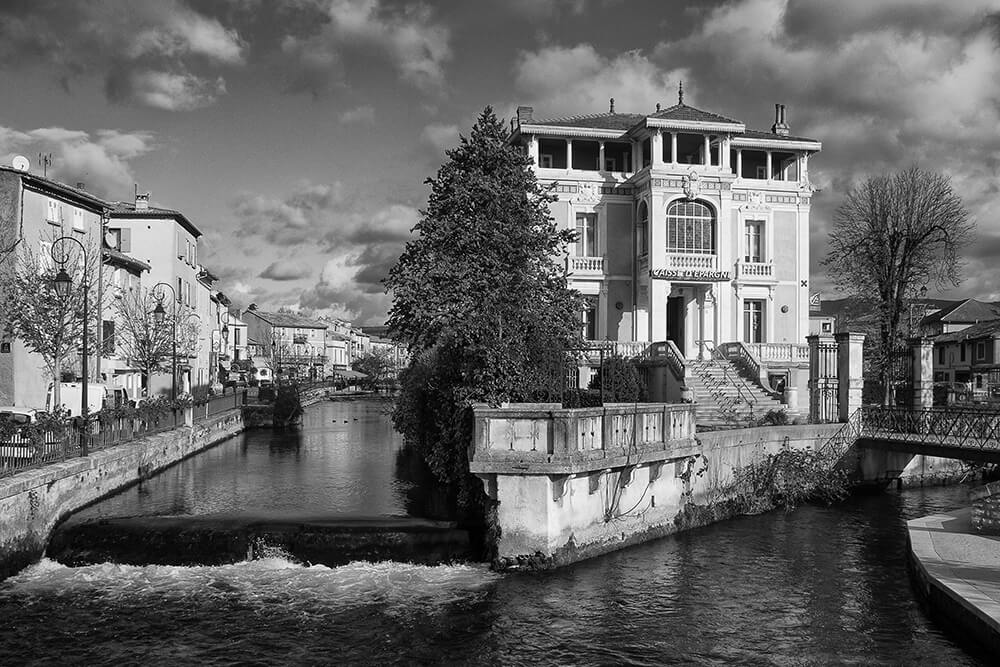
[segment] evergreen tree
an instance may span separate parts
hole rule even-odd
[[[476,402],[498,403],[529,398],[552,385],[562,350],[579,344],[579,312],[583,307],[579,295],[567,287],[565,272],[557,260],[576,232],[558,229],[547,209],[554,197],[539,187],[528,157],[507,142],[504,126],[488,106],[459,146],[447,152],[447,161],[428,182],[432,192],[411,240],[385,282],[394,299],[389,318],[390,330],[410,348],[411,362],[401,376],[402,390],[393,417],[408,444],[419,448],[440,481],[456,486],[461,504],[475,505],[467,469],[466,451],[471,439],[471,403]]]

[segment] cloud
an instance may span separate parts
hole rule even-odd
[[[704,14],[700,24],[678,39],[662,41],[650,59],[689,71],[685,81],[689,104],[746,119],[749,126],[769,126],[769,104],[758,104],[762,96],[787,104],[792,134],[821,139],[824,150],[811,161],[810,175],[823,190],[814,200],[812,211],[813,288],[829,288],[819,262],[825,254],[828,223],[850,185],[869,175],[897,170],[913,164],[946,173],[978,221],[981,235],[1000,233],[993,211],[1000,205],[997,186],[998,156],[1000,152],[1000,56],[998,49],[996,2],[937,3],[926,0],[870,3],[859,0],[831,3],[820,0],[750,0],[726,3]],[[977,274],[966,287],[971,292],[982,279]],[[732,57],[733,50],[718,46],[738,45],[739,58]]]
[[[676,89],[678,81],[688,77],[684,69],[664,70],[639,51],[635,50],[604,57],[591,44],[579,44],[575,46],[545,46],[535,51],[521,51],[515,62],[515,86],[520,95],[518,104],[533,104],[541,117],[552,117],[569,114],[602,113],[608,111],[610,98],[615,98],[616,111],[635,113],[654,110],[656,103],[669,103],[668,91]]]
[[[298,261],[292,260],[282,260],[271,263],[258,277],[278,281],[291,281],[309,277],[312,272],[310,267]]]
[[[136,181],[130,161],[156,149],[155,134],[145,131],[99,130],[92,134],[84,131],[55,127],[21,131],[0,127],[0,161],[8,165],[13,155],[21,153],[31,156],[39,154],[52,154],[52,163],[46,174],[53,179],[70,184],[84,182],[88,190],[98,195],[114,199],[124,192],[131,192],[132,184]],[[39,165],[33,164],[33,171],[38,174],[42,171]]]
[[[371,67],[373,57],[387,60],[401,80],[426,92],[437,92],[445,85],[444,65],[451,57],[449,28],[435,20],[431,8],[422,4],[398,6],[376,0],[318,0],[307,4],[324,12],[325,22],[316,33],[303,35],[288,34],[281,43],[281,50],[295,64],[296,72],[289,89],[295,92],[309,92],[315,95],[324,94],[343,84],[346,74],[345,61],[348,56],[360,55],[366,69]]]
[[[447,150],[458,145],[460,133],[458,126],[453,124],[435,124],[426,125],[421,133],[421,139],[442,154]]]
[[[350,109],[341,113],[339,119],[342,124],[374,124],[375,120],[375,109],[370,105],[365,105]]]
[[[186,111],[211,104],[227,90],[219,69],[245,65],[246,46],[234,28],[224,26],[217,18],[204,15],[178,0],[134,0],[124,12],[120,4],[109,0],[80,3],[67,3],[56,0],[37,0],[30,3],[13,3],[0,8],[0,67],[22,67],[29,57],[33,64],[48,67],[67,89],[81,76],[103,77],[106,97],[116,104],[145,106],[172,111]]]

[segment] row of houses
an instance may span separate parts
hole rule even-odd
[[[312,320],[293,313],[267,313],[252,306],[241,313],[216,286],[217,276],[199,260],[199,244],[203,232],[183,212],[151,205],[148,193],[135,193],[133,201],[108,201],[88,192],[83,182],[71,186],[29,171],[25,158],[16,158],[14,167],[0,166],[0,270],[13,271],[17,255],[28,251],[47,263],[47,271],[56,271],[49,258],[54,243],[81,247],[90,259],[89,291],[93,305],[85,323],[96,343],[90,347],[85,365],[81,349],[63,362],[63,380],[85,380],[127,390],[129,396],[168,394],[176,384],[178,391],[218,388],[230,372],[252,366],[287,367],[288,374],[318,377],[349,369],[355,359],[386,346],[398,355],[395,345],[339,320]],[[126,347],[121,311],[114,300],[145,296],[158,310],[168,312],[177,351],[164,370],[147,378],[133,352]],[[0,345],[0,405],[43,407],[52,377],[41,356],[4,329]]]

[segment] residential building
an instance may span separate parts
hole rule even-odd
[[[581,315],[581,328],[588,341],[614,341],[629,350],[647,342],[672,341],[680,356],[688,360],[710,358],[713,349],[728,342],[740,343],[763,363],[777,370],[807,367],[806,337],[809,332],[809,214],[813,191],[808,172],[809,158],[822,149],[820,141],[791,135],[783,105],[776,105],[775,121],[769,132],[750,129],[741,121],[686,105],[681,94],[677,105],[644,113],[617,113],[612,102],[609,112],[536,120],[531,107],[519,107],[509,140],[528,154],[539,182],[558,197],[549,207],[558,227],[577,231],[578,236],[565,259],[570,286],[584,294],[588,305]]]
[[[350,368],[351,359],[350,354],[350,338],[342,333],[327,328],[325,339],[325,347],[326,369],[325,375],[329,375],[338,370],[346,370]]]
[[[933,336],[940,334],[957,332],[970,327],[978,323],[993,320],[1000,318],[1000,305],[981,301],[973,298],[954,302],[926,315],[918,311],[920,326],[924,335]]]
[[[997,397],[1000,393],[1000,319],[994,319],[969,325],[961,329],[939,334],[934,339],[934,382],[961,384],[975,396],[984,396]],[[947,326],[949,322],[944,322],[942,326]]]
[[[102,318],[101,308],[97,304],[104,269],[100,254],[103,220],[108,207],[107,203],[87,192],[81,182],[74,187],[29,172],[27,160],[18,156],[14,161],[15,167],[0,166],[0,270],[11,270],[17,253],[27,247],[54,273],[58,269],[50,251],[56,238],[68,236],[80,242],[87,251],[89,266],[87,278],[91,304],[88,315],[90,331],[100,332]],[[24,342],[15,338],[0,338],[0,404],[36,408],[44,407],[48,386],[53,378],[40,355],[29,351]],[[74,265],[79,266],[79,248],[74,242],[58,242],[56,256],[65,254]],[[89,350],[88,378],[91,382],[100,377],[99,364],[100,348]],[[71,358],[63,361],[63,371],[79,377],[82,372],[81,358]],[[76,283],[81,277],[71,266],[67,266]],[[72,288],[79,289],[81,284],[77,283]]]
[[[142,280],[143,274],[148,273],[151,267],[147,264],[110,247],[104,246],[103,253],[106,275],[106,289],[110,290],[103,304],[100,377],[102,382],[112,387],[124,387],[128,392],[128,396],[139,397],[143,392],[142,369],[138,367],[121,344],[120,336],[124,325],[116,305],[117,300],[131,297],[140,298],[143,287]]]
[[[241,315],[247,326],[247,334],[255,344],[257,356],[266,361],[276,374],[306,379],[314,379],[322,376],[326,362],[326,340],[327,324],[290,312],[272,312],[259,310],[255,304],[251,304]]]
[[[192,352],[180,355],[177,361],[178,373],[178,387],[190,387],[193,382],[207,382],[208,372],[207,354],[199,354],[197,349],[205,345],[206,336],[200,331],[207,323],[194,321],[194,315],[203,318],[204,303],[199,307],[199,301],[208,297],[199,287],[199,275],[203,272],[198,260],[198,240],[203,234],[183,213],[170,209],[150,206],[148,193],[137,193],[134,203],[117,202],[112,205],[108,225],[108,238],[117,250],[150,266],[150,272],[143,282],[158,296],[165,298],[164,307],[171,314],[175,308],[182,327],[187,323],[197,325],[198,332],[193,350],[187,340],[178,348]],[[150,393],[167,393],[172,383],[167,374],[151,378]],[[162,287],[159,283],[165,283],[169,288]]]

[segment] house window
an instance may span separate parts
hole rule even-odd
[[[130,235],[130,229],[124,228],[108,228],[108,235],[114,248],[121,252],[126,253],[131,251]]]
[[[680,201],[675,201],[668,206],[666,219],[667,225],[667,252],[703,254],[715,254],[714,235],[715,217],[711,210],[705,205],[698,202]]]
[[[832,323],[830,322],[823,322],[822,325],[822,332],[825,333],[831,333],[832,331]]]
[[[576,248],[576,256],[592,257],[597,256],[597,216],[593,213],[578,213],[576,216],[576,229],[577,233]]]
[[[0,353],[11,353],[11,343],[8,341],[0,342]]]
[[[58,202],[48,198],[46,209],[46,221],[52,223],[58,224],[60,222],[59,207]]]
[[[976,341],[976,361],[982,361],[986,359],[986,345],[985,341]]]
[[[945,357],[945,346],[938,347],[938,363],[942,365],[946,364]]]
[[[86,231],[83,212],[81,209],[73,208],[73,229],[80,231]]]
[[[235,328],[234,331],[234,345],[238,346],[241,344],[240,337],[241,332],[239,328]]]
[[[747,221],[745,227],[745,254],[744,258],[746,262],[750,262],[759,263],[764,261],[763,246],[763,227],[764,223],[761,221]]]
[[[553,156],[550,154],[541,154],[539,157],[539,161],[540,167],[545,168],[553,168]]]
[[[586,340],[596,340],[597,336],[597,303],[595,299],[588,297],[586,307],[582,314],[583,331],[583,335]]]
[[[645,255],[648,251],[648,208],[644,202],[639,205],[637,229],[637,245],[639,255]]]
[[[763,300],[744,300],[744,342],[751,343],[759,343],[763,342],[764,334],[764,324],[763,320],[764,306]]]

